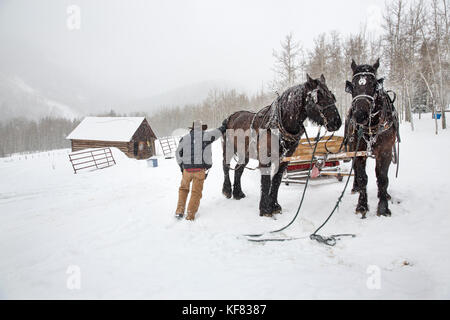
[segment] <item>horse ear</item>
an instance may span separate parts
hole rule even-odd
[[[323,74],[321,74],[320,79],[320,81],[324,84],[326,84],[326,80]]]
[[[346,81],[345,91],[348,93],[352,94],[353,92],[353,85],[350,81]]]
[[[377,90],[382,90],[384,87],[384,78],[381,78],[377,80]]]
[[[306,77],[307,81],[305,85],[306,89],[309,90],[313,90],[315,88],[315,84],[313,79],[308,75],[310,74],[306,74]]]
[[[373,64],[373,68],[375,69],[376,72],[378,68],[379,68],[380,64],[380,59],[378,58],[374,65]]]
[[[355,61],[354,60],[353,58],[352,60],[351,67],[353,72],[355,72],[357,67],[357,65]]]

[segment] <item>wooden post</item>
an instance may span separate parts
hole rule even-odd
[[[90,152],[93,159],[95,165],[98,170],[98,167],[95,157],[93,153],[93,151]]]
[[[104,154],[107,162],[107,166],[109,166],[109,159],[106,152],[106,147],[104,150]]]

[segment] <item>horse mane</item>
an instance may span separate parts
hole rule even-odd
[[[289,109],[297,107],[302,104],[302,101],[305,96],[305,90],[306,92],[305,84],[302,84],[291,87],[283,92],[282,95],[277,98],[277,102],[280,107]]]

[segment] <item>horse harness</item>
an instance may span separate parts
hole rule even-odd
[[[381,87],[377,87],[376,91],[374,96],[363,94],[355,96],[352,100],[352,106],[349,113],[356,108],[356,103],[360,100],[366,100],[369,105],[369,121],[367,125],[359,123],[352,117],[349,116],[352,131],[347,135],[350,136],[350,141],[353,141],[357,126],[358,127],[362,128],[363,132],[362,136],[366,143],[369,157],[373,157],[372,152],[373,145],[376,143],[379,136],[394,126],[396,130],[398,140],[400,140],[397,123],[397,112],[393,106],[395,98],[392,101],[388,93],[393,91],[386,91]],[[353,79],[358,76],[365,75],[373,76],[376,80],[376,74],[369,72],[361,72],[354,75]],[[382,108],[376,112],[375,110],[378,98],[381,98]],[[379,115],[378,123],[372,125],[372,119]],[[389,113],[387,109],[387,104],[390,108],[390,113],[393,117],[388,117]]]
[[[254,122],[257,117],[262,117],[262,123],[267,123],[260,128],[267,129],[278,129],[280,142],[283,151],[281,156],[284,157],[289,149],[289,145],[298,143],[301,137],[307,131],[302,123],[300,130],[295,134],[289,133],[283,125],[282,120],[281,108],[279,104],[279,96],[268,106],[255,113],[250,125],[251,137],[254,137],[253,133],[254,129]],[[336,104],[333,103],[324,107],[318,108],[318,88],[307,92],[306,105],[310,104],[315,105],[324,123],[323,125],[327,126],[328,122],[323,112],[330,107],[332,107]]]

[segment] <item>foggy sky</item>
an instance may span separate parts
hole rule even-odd
[[[384,0],[355,0],[335,1],[331,0],[295,1],[280,0],[266,1],[221,0],[169,1],[70,0],[38,0],[34,1],[10,0],[0,0],[0,43],[5,47],[14,42],[27,45],[31,55],[35,53],[91,84],[134,98],[146,97],[178,87],[207,80],[222,80],[234,84],[244,90],[253,91],[273,80],[273,63],[272,50],[279,48],[281,41],[289,31],[307,48],[312,46],[314,37],[321,33],[336,30],[345,35],[356,32],[367,22],[369,31],[377,31],[381,22],[381,11],[384,6]],[[70,30],[67,26],[67,8],[70,4],[80,7],[80,30]]]

